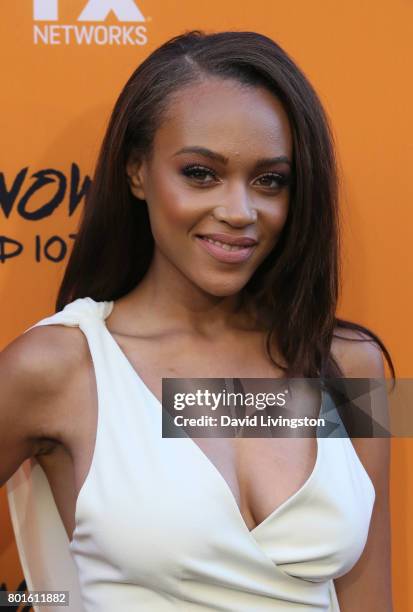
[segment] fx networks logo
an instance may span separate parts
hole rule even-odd
[[[146,21],[151,20],[144,17],[134,0],[87,0],[80,14],[76,18],[76,24],[52,23],[42,24],[34,23],[34,44],[57,45],[83,44],[88,45],[94,44],[101,45],[145,45],[147,41]],[[33,0],[33,17],[35,22],[59,22],[59,0]],[[115,17],[120,25],[110,25],[102,23],[110,16]],[[83,25],[79,25],[83,22],[89,22]]]

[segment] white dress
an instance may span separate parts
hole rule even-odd
[[[161,438],[162,405],[141,379],[104,323],[113,308],[113,301],[97,302],[88,297],[74,300],[61,311],[40,321],[35,325],[58,324],[80,327],[87,339],[95,370],[98,398],[98,421],[95,447],[91,466],[77,500],[73,540],[69,542],[42,469],[35,461],[25,462],[8,483],[9,503],[20,556],[28,588],[70,588],[71,603],[69,610],[91,612],[179,611],[186,612],[220,611],[225,612],[339,612],[333,580],[349,571],[361,556],[366,542],[375,498],[374,487],[348,437],[317,438],[317,457],[312,473],[301,488],[277,508],[261,523],[250,531],[223,476],[191,437]],[[328,409],[331,421],[331,396],[323,393],[321,412]]]

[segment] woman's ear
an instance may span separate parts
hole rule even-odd
[[[138,198],[145,200],[145,195],[143,181],[143,165],[141,160],[133,156],[131,156],[128,161],[126,167],[126,171],[130,188],[133,195]]]

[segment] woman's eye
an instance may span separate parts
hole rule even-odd
[[[212,169],[198,165],[189,165],[184,167],[181,171],[184,176],[195,181],[197,183],[201,185],[209,185],[217,182],[218,178],[217,174]],[[267,173],[257,178],[254,184],[258,184],[258,186],[272,191],[280,190],[281,188],[289,183],[289,176],[277,173]]]
[[[269,173],[258,177],[257,181],[260,181],[260,186],[271,189],[279,189],[288,183],[288,178],[286,175],[275,173]]]
[[[197,182],[205,184],[211,182],[204,179],[209,176],[216,180],[217,176],[214,171],[208,168],[201,166],[191,165],[193,166],[187,166],[182,169],[182,174],[187,177],[195,179]]]

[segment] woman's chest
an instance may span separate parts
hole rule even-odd
[[[209,378],[213,379],[232,378],[278,378],[284,376],[284,371],[267,356],[265,345],[265,335],[260,332],[244,332],[238,334],[211,340],[194,339],[186,336],[174,338],[165,338],[157,340],[133,339],[129,340],[121,337],[114,338],[124,355],[138,375],[160,401],[162,396],[162,378]],[[271,356],[278,358],[278,353],[275,349]]]
[[[234,499],[248,528],[252,529],[268,517],[273,511],[298,490],[308,478],[314,468],[317,452],[317,444],[314,438],[295,438],[269,437],[268,431],[262,430],[259,438],[222,436],[222,431],[214,436],[212,429],[207,436],[191,438],[226,485]],[[222,340],[213,344],[198,341],[195,345],[188,341],[158,343],[157,347],[152,343],[123,342],[116,339],[125,357],[144,386],[161,403],[163,378],[179,378],[181,387],[188,393],[195,391],[198,379],[209,379],[208,386],[209,391],[220,391],[222,378],[265,379],[281,378],[283,371],[273,363],[265,353],[264,335],[250,333],[228,341]],[[259,393],[260,380],[255,380],[251,385]]]
[[[190,575],[200,557],[209,560],[232,554],[241,546],[246,559],[255,554],[268,566],[269,560],[279,566],[292,564],[292,572],[307,578],[306,572],[315,572],[313,579],[317,581],[341,569],[361,551],[369,517],[369,499],[362,500],[341,440],[337,442],[336,454],[331,446],[329,456],[320,455],[320,441],[313,438],[292,439],[264,438],[251,439],[162,437],[162,407],[156,386],[165,377],[193,378],[226,377],[277,377],[276,370],[247,350],[240,356],[221,347],[219,360],[201,348],[200,356],[182,345],[149,353],[136,345],[131,346],[119,341],[119,351],[111,344],[106,346],[105,372],[100,371],[99,423],[92,465],[78,499],[74,549],[89,545],[117,566],[127,568],[127,579],[134,580],[134,572],[152,577],[177,571],[181,575]],[[310,569],[304,560],[320,556],[320,563]],[[235,361],[225,366],[232,353]],[[347,504],[343,511],[343,494]]]
[[[255,557],[258,567],[272,565],[290,575],[317,582],[333,577],[350,568],[361,553],[367,535],[371,509],[371,499],[356,470],[352,472],[343,453],[342,440],[335,440],[338,446],[320,454],[320,439],[316,466],[311,466],[308,460],[310,475],[301,469],[301,481],[291,491],[291,456],[286,460],[286,448],[277,459],[274,452],[261,453],[261,464],[256,458],[260,448],[260,439],[249,449],[255,471],[249,466],[243,470],[242,463],[248,456],[247,452],[238,456],[236,450],[216,446],[209,456],[190,438],[161,438],[159,417],[148,427],[142,421],[139,428],[111,430],[111,440],[123,438],[123,450],[108,440],[104,447],[100,437],[100,450],[94,459],[94,469],[80,495],[77,510],[77,527],[74,544],[80,551],[88,545],[116,567],[121,567],[127,580],[156,580],[160,575],[187,578],[218,570],[217,560],[232,558],[237,567],[250,567]],[[218,452],[220,458],[231,455],[228,471],[211,458]]]

